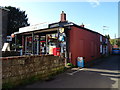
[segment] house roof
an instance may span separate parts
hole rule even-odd
[[[11,11],[10,10],[0,6],[0,9],[7,11]]]
[[[53,30],[53,31],[58,28],[61,27],[65,27],[74,26],[78,28],[80,28],[84,30],[86,30],[90,32],[98,34],[102,36],[103,36],[103,35],[99,33],[89,29],[76,24],[75,23],[66,21],[67,22],[57,22],[49,24],[48,23],[48,27],[35,29],[26,31],[23,30],[23,32],[20,32],[20,29],[32,27],[30,26],[24,27],[19,29],[19,32],[15,32],[14,34],[24,34],[22,33],[26,34],[32,32],[37,33],[44,32],[48,31],[46,32]]]
[[[73,24],[73,26],[86,30],[93,33],[99,34],[103,36],[103,35],[99,33],[89,29],[84,27],[82,27],[76,24]]]

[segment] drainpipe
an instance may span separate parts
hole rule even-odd
[[[32,32],[32,54],[34,54],[34,32]]]
[[[22,53],[25,54],[23,53],[25,50],[25,38],[26,37],[22,36]]]
[[[67,52],[67,47],[68,41],[67,43],[68,38],[67,40],[67,35],[65,31],[64,30],[65,36],[66,47],[65,56],[65,67],[67,67],[67,57],[68,59]]]
[[[39,33],[39,56],[41,53],[40,41],[41,35]]]
[[[17,45],[16,46],[17,43],[16,39],[17,41],[17,35],[15,33],[15,50],[16,52],[16,47]]]

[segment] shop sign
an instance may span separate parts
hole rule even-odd
[[[59,25],[59,23],[55,23],[57,24],[53,24],[49,25],[49,28],[52,28],[60,26]]]
[[[11,36],[7,36],[7,41],[12,41],[12,37]]]
[[[59,39],[59,41],[64,41],[64,36],[60,36]]]
[[[60,33],[59,36],[59,41],[63,41],[61,42],[65,41],[65,37],[66,37],[65,33]]]
[[[59,28],[59,32],[61,33],[64,33],[64,28]]]
[[[49,23],[47,22],[43,22],[45,23],[42,23],[34,25],[21,28],[19,30],[20,33],[25,32],[37,30],[41,29],[48,28]]]

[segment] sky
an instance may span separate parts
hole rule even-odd
[[[86,26],[85,27],[89,29],[97,32],[104,35],[107,34],[111,35],[110,36],[110,38],[115,38],[115,36],[118,37],[118,4],[117,0],[111,1],[113,0],[106,2],[108,1],[92,0],[84,1],[79,1],[75,0],[70,2],[70,0],[65,2],[60,2],[62,1],[56,2],[54,0],[50,2],[47,1],[45,2],[34,0],[26,1],[28,0],[21,1],[9,0],[9,2],[4,0],[0,0],[0,6],[13,6],[19,8],[20,8],[20,10],[26,11],[26,13],[28,17],[28,22],[32,25],[45,22],[52,23],[60,21],[60,15],[63,10],[66,14],[66,17],[68,21],[72,22],[78,25],[81,25],[82,23]]]

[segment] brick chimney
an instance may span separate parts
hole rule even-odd
[[[62,11],[61,16],[61,20],[59,21],[64,22],[66,21],[66,13],[65,15],[64,11]]]
[[[83,22],[81,26],[80,24],[81,27],[85,27],[84,26]]]

